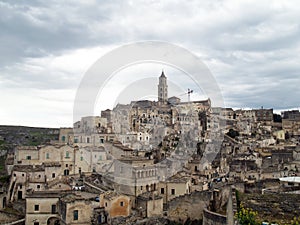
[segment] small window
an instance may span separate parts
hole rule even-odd
[[[69,152],[67,150],[66,155],[65,159],[66,158],[69,158]]]
[[[104,143],[104,139],[102,137],[100,140],[100,143]]]
[[[90,143],[90,139],[91,138],[87,137],[87,143]]]
[[[62,141],[65,142],[65,138],[66,140],[65,136],[62,136]]]
[[[161,194],[164,194],[164,188],[161,188]]]
[[[34,222],[34,225],[39,225],[39,222]]]
[[[22,185],[19,185],[19,188],[22,189]]]
[[[99,160],[102,160],[102,155],[100,155],[99,158]]]
[[[53,215],[54,214],[56,213],[56,205],[54,203],[51,207],[51,211]]]
[[[22,177],[26,176],[24,175],[26,174],[22,173]]]
[[[74,139],[74,142],[77,143],[78,143],[78,139]]]
[[[124,206],[124,202],[122,200],[120,203],[121,208],[122,207]]]
[[[37,189],[40,189],[40,185],[37,185]]]
[[[141,190],[143,190],[143,186],[141,186]]]
[[[31,156],[30,155],[26,157],[27,160],[31,160]]]
[[[78,220],[78,210],[74,210],[73,213],[73,220]]]
[[[107,207],[107,202],[105,202],[105,207]]]
[[[68,167],[68,164],[66,164],[66,167]]]
[[[39,211],[39,205],[34,205],[34,211]]]
[[[55,176],[55,173],[52,173],[52,178],[55,178],[56,174]]]
[[[80,160],[83,161],[83,157],[81,155]]]
[[[171,194],[174,195],[175,195],[175,189],[171,189]]]
[[[49,159],[49,153],[46,153],[46,159]]]

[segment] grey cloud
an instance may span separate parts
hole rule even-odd
[[[41,59],[47,56],[58,56],[64,54],[68,51],[96,46],[121,45],[128,42],[153,39],[171,42],[189,49],[200,56],[214,72],[217,80],[222,89],[228,107],[258,107],[263,106],[277,108],[293,108],[298,107],[300,62],[299,52],[300,48],[300,9],[297,1],[259,1],[235,2],[230,0],[218,1],[108,1],[46,1],[34,0],[32,1],[0,1],[0,80],[2,86],[13,87],[24,86],[37,89],[75,89],[81,76],[71,72],[46,68],[41,68],[39,72],[24,69],[28,64],[28,59],[32,58]]]

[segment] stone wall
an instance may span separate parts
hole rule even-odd
[[[213,212],[210,211],[206,209],[204,209],[203,214],[203,225],[226,225],[227,223],[227,221],[226,216]]]
[[[172,220],[174,221],[183,222],[187,220],[189,218],[192,220],[197,220],[202,219],[203,215],[203,211],[209,204],[211,197],[212,192],[207,191],[203,192],[199,192],[197,191],[187,195],[181,196],[174,199],[168,203],[168,217],[173,219]]]
[[[9,224],[19,220],[23,217],[15,214],[14,214],[3,211],[0,211],[0,224]],[[24,222],[23,224],[25,224]]]

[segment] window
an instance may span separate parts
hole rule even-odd
[[[164,188],[161,188],[161,194],[164,194]]]
[[[64,137],[66,136],[62,136],[62,141],[64,142],[66,138]]]
[[[54,203],[51,207],[51,211],[53,215],[54,214],[56,213],[56,205]]]
[[[143,190],[143,186],[141,186],[141,190]]]
[[[34,211],[39,211],[39,205],[34,205]]]
[[[22,185],[19,185],[19,188],[22,189]]]
[[[69,175],[69,170],[67,169],[64,170],[64,174],[65,176]]]
[[[55,173],[52,173],[52,178],[55,178],[56,174],[55,176]]]
[[[40,185],[37,185],[37,189],[40,189]]]
[[[39,222],[34,222],[34,225],[39,225]]]
[[[69,158],[69,152],[67,150],[66,155],[65,159],[66,158]]]
[[[171,194],[174,195],[175,195],[175,189],[171,189]]]
[[[107,202],[105,202],[105,207],[107,207]]]
[[[68,167],[68,164],[66,164],[66,167]]]
[[[80,160],[83,161],[83,157],[81,155]]]
[[[78,143],[78,139],[74,139],[74,143]]]
[[[104,143],[104,139],[102,137],[100,140],[100,143]]]
[[[102,155],[100,155],[99,158],[99,160],[102,160]]]
[[[31,160],[31,156],[27,156],[26,158],[27,160]]]
[[[73,220],[78,220],[78,210],[74,210],[73,213]]]
[[[49,153],[46,153],[46,159],[49,159]]]
[[[120,203],[121,208],[122,207],[124,206],[124,202],[122,200]]]
[[[90,139],[91,138],[87,137],[87,143],[90,143]]]

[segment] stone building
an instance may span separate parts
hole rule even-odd
[[[34,193],[26,197],[26,213],[25,224],[32,225],[59,225],[60,223],[60,217],[58,213],[58,203],[60,195],[56,192],[34,192]]]
[[[108,221],[113,218],[123,216],[121,217],[126,217],[130,215],[131,213],[131,208],[132,206],[130,197],[127,196],[116,192],[107,192],[100,194],[100,207],[104,208],[104,209],[107,213],[108,217],[107,218]]]
[[[59,131],[59,143],[72,144],[73,144],[74,140],[74,135],[73,128],[60,128]]]
[[[114,161],[114,179],[115,185],[114,189],[118,191],[131,197],[134,203],[137,196],[143,193],[156,190],[158,182],[158,170],[154,163],[154,160],[140,157],[125,157],[121,159]]]
[[[86,224],[90,224],[93,213],[93,206],[90,200],[89,200],[85,198],[80,195],[74,194],[66,194],[68,195],[62,196],[59,200],[59,213],[61,217],[61,225],[72,225],[79,224],[83,225]]]
[[[177,174],[169,178],[164,182],[160,182],[158,185],[158,191],[159,195],[163,197],[163,203],[167,203],[171,200],[182,195],[190,194],[191,192],[191,188],[192,184],[191,181],[191,177],[180,173],[177,173]]]

